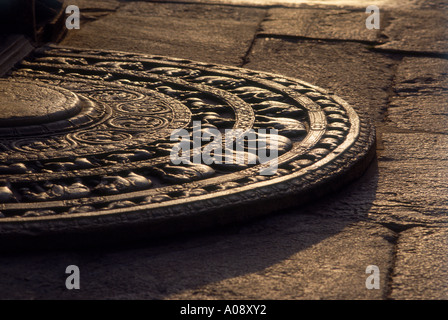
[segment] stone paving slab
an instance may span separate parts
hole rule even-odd
[[[355,8],[365,8],[370,5],[376,5],[382,8],[402,8],[404,5],[407,8],[418,8],[424,5],[428,7],[439,6],[444,5],[439,3],[445,0],[431,0],[430,4],[424,3],[429,0],[189,0],[189,2],[208,4],[226,4],[246,6],[280,6],[296,8]],[[185,0],[170,0],[170,2],[185,2]],[[159,2],[166,2],[163,0],[148,0],[146,1]],[[436,5],[435,2],[439,2]]]
[[[331,220],[338,227],[340,222],[332,219],[328,220],[308,222],[303,221],[300,225],[294,223],[281,232],[289,234],[288,239],[272,243],[281,252],[287,246],[292,248],[299,244],[305,248],[301,251],[295,252],[281,261],[256,272],[251,272],[168,296],[168,299],[319,299],[382,299],[387,293],[387,270],[391,267],[394,235],[391,231],[377,225],[365,223],[357,223],[347,226],[337,233],[333,235],[334,230],[327,229]],[[377,265],[380,270],[380,290],[367,290],[365,284],[367,276],[365,271],[368,265]],[[314,244],[310,243],[316,236],[320,237],[327,236],[329,231],[332,235]],[[256,262],[258,252],[254,250],[252,258]],[[241,252],[240,259],[245,260],[249,257]],[[321,228],[316,225],[322,223]],[[242,245],[246,245],[245,240]]]
[[[405,57],[398,67],[394,87],[395,96],[391,100],[387,117],[389,123],[400,128],[413,130],[448,133],[448,85],[447,81],[448,69],[448,63],[447,59],[420,57]]]
[[[107,49],[164,55],[232,65],[241,65],[244,57],[251,44],[259,23],[265,13],[264,9],[233,7],[207,6],[191,4],[155,3],[136,2],[124,4],[114,13],[86,25],[79,30],[69,30],[68,35],[61,44],[64,45],[100,49]]]
[[[445,74],[441,71],[446,61],[432,58],[405,58],[401,64],[392,56],[369,51],[365,45],[357,43],[331,43],[320,41],[293,41],[286,39],[257,39],[247,67],[293,76],[334,91],[355,106],[368,108],[372,117],[381,124],[385,111],[392,94],[392,105],[387,115],[392,125],[400,128],[380,126],[378,138],[379,159],[362,178],[332,196],[302,208],[233,229],[187,239],[174,239],[169,244],[149,245],[145,248],[86,252],[44,253],[0,257],[0,289],[1,298],[209,298],[282,298],[326,298],[357,299],[398,298],[446,299],[447,292],[446,231],[447,136],[439,134],[422,133],[419,121],[434,121],[434,131],[439,132],[444,118],[430,106],[443,100]],[[266,10],[213,6],[214,16],[204,8],[193,9],[191,5],[158,4],[153,13],[149,3],[122,4],[123,12],[111,13],[77,31],[71,30],[65,45],[162,54],[228,64],[239,64],[249,47],[258,24]],[[412,12],[422,18],[411,22],[430,29],[432,36],[419,38],[427,32],[406,28],[406,17],[396,14],[386,30],[390,42],[379,48],[439,53],[438,48],[443,42],[436,42],[442,12],[436,13],[434,23],[429,14]],[[81,266],[83,290],[77,292],[64,290],[65,269],[70,263]],[[366,290],[364,284],[367,264],[377,264],[381,271],[381,290]],[[422,106],[413,127],[401,126],[398,120],[400,113],[410,112],[416,94]],[[399,229],[415,225],[423,226],[400,232],[396,247],[397,234],[381,224]],[[391,293],[386,283],[388,275],[393,279]],[[390,276],[388,269],[394,267],[395,256],[395,272]],[[229,22],[219,31],[223,20]],[[399,71],[395,77],[395,65]],[[396,93],[391,92],[394,83]],[[206,40],[199,38],[205,34]]]
[[[395,80],[394,91],[400,96],[414,95],[416,93],[431,95],[444,93],[448,91],[448,60],[441,58],[419,57],[404,57],[400,63],[397,70]]]
[[[448,211],[446,197],[448,190],[446,183],[448,179],[448,156],[446,152],[448,144],[448,136],[438,134],[403,133],[382,133],[382,143],[384,147],[378,158],[379,168],[379,179],[377,189],[377,195],[369,216],[379,222],[405,224],[435,224],[448,222]]]
[[[418,7],[422,9],[428,9],[447,10],[448,8],[448,2],[445,0],[417,0]]]
[[[448,54],[448,35],[445,28],[440,26],[448,26],[448,20],[446,11],[442,10],[414,10],[412,11],[393,11],[389,12],[389,25],[384,29],[383,33],[388,39],[386,43],[375,47],[379,49],[397,51],[408,51],[421,53]]]
[[[415,95],[411,95],[404,97],[394,98],[391,102],[388,112],[388,120],[401,129],[418,130],[431,132],[448,133],[448,103],[448,93],[441,95],[428,95],[416,93]]]
[[[447,228],[430,228],[418,227],[401,232],[397,245],[397,253],[391,289],[391,299],[403,299],[448,300],[448,232]]]
[[[366,45],[358,43],[337,43],[320,41],[304,40],[296,41],[267,38],[257,39],[249,58],[250,63],[244,66],[251,69],[274,72],[298,78],[334,92],[356,108],[361,108],[367,111],[371,118],[377,121],[383,121],[383,110],[387,105],[389,95],[388,90],[392,83],[394,72],[393,68],[396,62],[386,55],[373,53],[367,49]]]
[[[387,271],[392,265],[394,233],[386,228],[371,223],[347,221],[339,218],[316,219],[314,215],[280,214],[247,225],[195,237],[186,238],[138,249],[53,253],[39,253],[27,255],[4,255],[0,257],[0,287],[9,289],[0,291],[0,298],[57,299],[83,298],[98,299],[256,299],[312,299],[317,298],[338,299],[382,299],[387,291]],[[64,286],[64,270],[70,264],[78,265],[81,273],[81,290],[66,290]],[[365,284],[367,276],[365,270],[368,265],[377,265],[380,269],[380,290],[367,290]]]
[[[84,0],[66,0],[65,5],[76,5],[80,10],[81,19],[80,24],[81,28],[85,27],[87,23],[91,22],[106,16],[116,11],[120,6],[120,0],[98,0],[94,1]]]
[[[95,11],[113,11],[117,10],[120,5],[121,0],[97,0],[93,1],[89,0],[65,0],[65,4],[66,6],[71,5],[75,5],[79,7],[81,13]]]
[[[288,36],[318,39],[344,40],[355,41],[375,42],[379,40],[379,31],[374,29],[370,30],[366,28],[365,21],[368,16],[365,12],[344,10],[300,9],[273,8],[268,11],[268,15],[262,24],[260,34],[283,36]]]

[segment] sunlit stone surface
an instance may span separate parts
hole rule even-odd
[[[74,94],[61,88],[52,87],[42,84],[38,84],[30,82],[20,82],[5,80],[0,80],[0,126],[4,127],[19,126],[43,123],[62,119],[77,113],[80,109],[80,101]]]

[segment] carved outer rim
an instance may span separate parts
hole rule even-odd
[[[244,221],[257,216],[261,216],[280,209],[303,204],[333,191],[361,176],[375,155],[375,131],[369,119],[362,114],[358,114],[347,102],[323,89],[298,79],[267,72],[255,71],[268,76],[276,76],[308,86],[321,93],[332,98],[345,109],[350,117],[351,125],[349,136],[339,147],[307,168],[307,172],[298,176],[301,170],[285,176],[207,195],[196,196],[168,201],[161,203],[143,205],[134,207],[60,216],[16,219],[12,221],[8,218],[0,220],[0,239],[9,241],[3,241],[0,250],[8,250],[19,247],[26,248],[32,242],[33,246],[54,246],[54,240],[58,245],[71,246],[96,245],[165,236],[217,226],[226,225],[233,222]],[[340,154],[334,154],[342,145],[348,145]],[[323,166],[318,165],[322,162],[328,162],[329,157],[335,158]],[[204,64],[184,59],[186,63]],[[218,68],[226,66],[213,64]]]

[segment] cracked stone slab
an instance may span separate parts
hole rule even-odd
[[[394,271],[392,277],[391,298],[400,300],[405,299],[444,300],[448,299],[448,228],[433,228],[417,227],[401,232],[397,244],[397,250]]]
[[[448,18],[445,11],[441,10],[416,10],[412,11],[390,11],[390,24],[384,29],[383,34],[388,38],[387,43],[374,47],[378,49],[397,51],[405,51],[423,53],[445,54],[448,53],[448,36],[446,32],[446,28],[440,26],[448,25]]]
[[[388,90],[392,83],[394,72],[393,68],[395,61],[387,55],[370,52],[363,43],[332,43],[320,41],[305,40],[299,41],[289,41],[277,39],[267,38],[265,39],[257,39],[249,57],[250,63],[246,67],[257,70],[263,70],[301,78],[329,89],[342,96],[356,107],[365,110],[371,118],[379,122],[383,119],[383,111],[386,107],[389,95]]]
[[[157,3],[132,2],[123,4],[117,11],[87,24],[79,30],[69,30],[67,37],[63,40],[62,45],[82,47],[107,49],[166,55],[178,57],[225,64],[240,65],[251,43],[260,21],[264,15],[265,9],[211,6],[196,4]]]
[[[365,12],[345,10],[294,9],[274,8],[268,11],[268,16],[262,21],[260,34],[268,35],[287,36],[300,37],[316,39],[341,40],[358,41],[375,42],[379,40],[379,31],[374,29],[370,30],[366,28],[365,21],[368,16]]]
[[[422,131],[446,133],[448,129],[447,125],[448,121],[448,92],[447,87],[448,63],[446,59],[437,58],[415,57],[406,57],[400,62],[397,72],[393,89],[396,95],[391,98],[390,105],[387,114],[387,118],[388,122],[400,128],[405,129]]]

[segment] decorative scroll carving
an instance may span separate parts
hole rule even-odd
[[[202,212],[216,212],[227,206],[235,207],[267,200],[294,196],[347,172],[370,155],[373,143],[373,134],[369,125],[347,104],[339,98],[300,80],[244,69],[214,65],[173,58],[116,52],[51,47],[36,54],[35,60],[24,61],[11,77],[15,81],[26,81],[32,78],[36,82],[70,91],[84,102],[79,112],[64,119],[44,124],[28,135],[33,128],[17,127],[0,135],[0,238],[3,226],[20,221],[31,221],[44,232],[47,225],[59,220],[69,229],[76,229],[74,220],[61,219],[67,216],[75,216],[87,223],[97,215],[103,217],[110,215],[126,224],[128,218],[148,224],[155,218],[174,219],[197,215]],[[169,139],[173,130],[183,128],[192,133],[192,120],[201,121],[204,128],[213,128],[223,131],[229,128],[245,130],[274,128],[280,131],[278,169],[274,176],[259,176],[259,168],[263,164],[239,165],[171,164],[169,154],[176,142]]]

